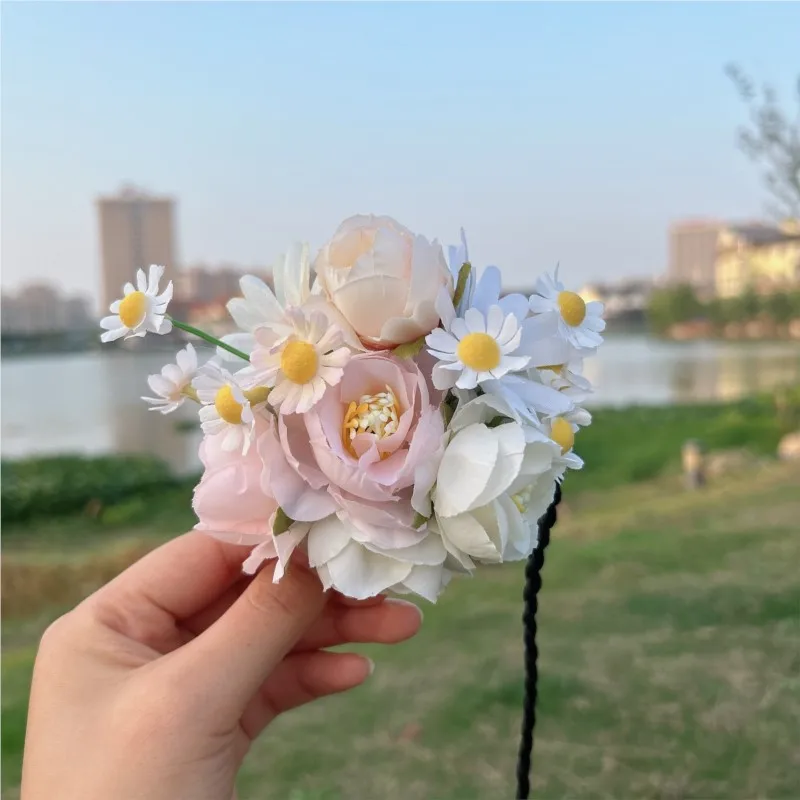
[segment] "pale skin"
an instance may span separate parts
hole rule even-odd
[[[292,563],[280,583],[272,583],[272,566],[266,566],[252,581],[241,578],[241,565],[248,548],[224,544],[199,533],[190,533],[156,549],[51,626],[42,639],[34,670],[23,767],[21,800],[177,800],[231,800],[235,795],[235,778],[250,745],[277,715],[318,698],[357,687],[369,677],[373,664],[359,655],[325,649],[352,642],[396,643],[410,637],[420,628],[421,614],[413,604],[379,597],[358,603],[323,591],[318,579],[302,562]]]

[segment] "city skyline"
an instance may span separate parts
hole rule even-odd
[[[735,59],[757,79],[773,83],[786,100],[794,66],[793,29],[800,27],[800,8],[788,6],[658,4],[607,6],[529,4],[487,5],[131,4],[17,4],[3,7],[3,289],[48,280],[98,299],[100,258],[93,201],[127,180],[177,198],[177,266],[201,261],[267,264],[293,240],[306,239],[316,248],[353,212],[389,213],[419,232],[452,243],[464,225],[476,264],[499,263],[514,285],[560,261],[578,283],[662,273],[667,267],[667,229],[673,220],[686,217],[749,219],[761,216],[765,199],[757,171],[736,149],[735,134],[746,115],[722,69]],[[167,67],[156,56],[169,47]]]

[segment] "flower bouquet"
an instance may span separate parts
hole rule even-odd
[[[241,278],[242,295],[227,305],[239,332],[218,340],[167,315],[173,286],[160,290],[163,267],[141,271],[102,321],[102,341],[181,329],[214,345],[214,355],[201,366],[192,343],[148,382],[154,396],[143,398],[156,410],[167,414],[186,402],[197,402],[204,438],[199,451],[205,470],[193,496],[199,531],[252,549],[243,569],[252,574],[267,560],[275,561],[274,580],[280,581],[295,549],[301,546],[324,587],[359,600],[384,592],[413,593],[433,602],[454,576],[474,574],[478,566],[530,558],[528,587],[536,582],[543,549],[565,472],[583,466],[573,447],[578,430],[592,420],[580,404],[592,389],[582,372],[582,361],[602,343],[602,306],[566,289],[556,274],[539,277],[530,296],[502,293],[500,270],[488,265],[478,277],[469,260],[466,240],[447,250],[385,216],[355,216],[344,222],[311,262],[308,246],[295,246],[273,266],[273,289],[251,275]]]

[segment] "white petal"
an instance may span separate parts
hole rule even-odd
[[[457,433],[446,448],[438,471],[435,505],[437,513],[440,517],[448,517],[463,513],[472,507],[491,479],[496,466],[500,445],[499,440],[486,425],[478,424],[463,429]]]
[[[503,326],[505,320],[505,316],[499,305],[493,305],[489,307],[487,314],[486,333],[497,340]]]
[[[501,275],[499,269],[494,266],[487,266],[483,271],[475,287],[472,302],[472,306],[485,315],[491,306],[497,304],[500,295],[501,285]]]
[[[522,465],[526,447],[525,437],[522,426],[516,423],[507,423],[490,430],[497,440],[498,444],[497,456],[495,466],[484,488],[468,507],[470,509],[485,505],[499,496],[506,491],[518,474]]]
[[[486,332],[486,323],[483,314],[475,308],[469,308],[464,315],[465,322],[469,332]]]
[[[339,519],[336,515],[332,515],[313,524],[308,535],[308,557],[310,566],[315,567],[328,562],[341,552],[353,538],[350,527]]]
[[[374,553],[352,540],[345,548],[326,564],[331,580],[331,585],[338,591],[348,597],[355,599],[367,599],[384,591],[393,585],[404,581],[411,572],[414,565]]]
[[[425,341],[428,347],[444,353],[455,353],[458,345],[458,342],[452,334],[448,333],[439,327],[428,334]]]
[[[522,323],[527,317],[529,310],[528,299],[520,294],[511,294],[499,299],[499,305],[505,314],[513,314],[519,323]]]
[[[459,377],[458,372],[444,368],[446,366],[440,363],[434,366],[432,373],[432,381],[435,388],[442,391],[448,390],[454,386]]]
[[[432,566],[418,565],[413,567],[410,573],[404,580],[402,585],[412,592],[432,602],[435,602],[444,585],[443,572],[442,566]]]
[[[556,311],[553,301],[547,299],[536,294],[534,294],[529,299],[529,307],[532,313],[537,314],[552,312]]]

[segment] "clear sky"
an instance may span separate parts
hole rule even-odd
[[[418,232],[455,242],[460,224],[467,228],[474,262],[501,265],[510,284],[520,284],[557,262],[574,282],[660,272],[666,262],[666,227],[672,219],[688,215],[739,217],[760,214],[765,200],[754,168],[735,148],[735,129],[745,114],[722,68],[731,60],[778,87],[787,102],[799,66],[800,4],[357,3],[2,3],[2,279],[4,288],[42,277],[94,295],[99,269],[94,197],[127,181],[179,198],[179,262],[228,260],[246,265],[267,264],[293,239],[321,244],[342,218],[357,212],[389,213]]]

